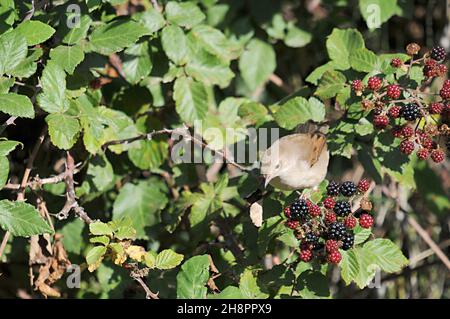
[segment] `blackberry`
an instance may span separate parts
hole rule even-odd
[[[349,202],[345,201],[337,201],[333,209],[337,216],[343,217],[346,216],[351,213],[351,207]],[[355,193],[356,191],[356,186],[355,188]]]
[[[443,103],[435,102],[430,104],[428,109],[431,114],[441,114],[444,109],[444,105]]]
[[[401,67],[403,63],[401,59],[397,58],[393,58],[391,61],[391,66],[397,68]]]
[[[337,196],[339,193],[339,185],[338,183],[334,181],[330,181],[327,187],[327,195],[332,196]]]
[[[351,181],[347,181],[343,183],[342,184],[339,189],[340,193],[344,196],[349,197],[355,194],[357,190],[357,189],[356,185],[352,182]]]
[[[311,244],[315,247],[317,245],[319,241],[319,237],[315,234],[311,232],[310,232],[305,235],[305,240],[309,243]]]
[[[406,46],[406,48],[407,54],[411,56],[418,54],[421,48],[417,43],[411,43]]]
[[[405,154],[408,155],[409,155],[414,151],[415,147],[415,146],[414,142],[407,140],[403,140],[400,144],[400,151]]]
[[[431,152],[431,158],[435,163],[439,163],[443,161],[444,161],[445,157],[445,153],[441,150],[440,149],[436,149]]]
[[[307,218],[309,210],[308,204],[307,204],[306,200],[300,199],[299,199],[295,201],[295,202],[291,204],[290,208],[291,218],[295,220],[298,220]]]
[[[388,126],[389,122],[389,118],[385,115],[381,114],[382,115],[375,115],[373,119],[373,123],[376,128],[381,129],[385,128]]]
[[[415,103],[409,103],[405,105],[404,105],[401,110],[401,115],[405,120],[410,121],[414,121],[420,117],[420,113],[419,106]]]
[[[358,218],[362,215],[364,214],[371,215],[370,212],[367,211],[362,209],[358,209],[353,215],[354,215],[354,217]]]
[[[398,118],[400,116],[401,108],[400,106],[394,106],[390,108],[388,112],[389,116],[393,118]]]
[[[330,224],[328,228],[327,235],[327,239],[340,240],[348,233],[344,224],[340,222],[333,222],[335,223]]]
[[[430,55],[431,58],[437,61],[441,61],[445,59],[446,56],[446,52],[444,48],[440,46],[436,46],[432,48]]]
[[[373,76],[368,79],[368,86],[370,90],[376,91],[382,87],[382,81],[379,77]]]
[[[340,264],[338,263],[342,260],[342,256],[340,252],[338,251],[333,251],[327,255],[327,261],[332,264]]]
[[[341,240],[342,242],[342,249],[344,250],[348,250],[352,248],[354,244],[354,235],[352,232],[348,231],[342,236]]]
[[[388,85],[387,90],[387,96],[392,99],[398,99],[401,95],[401,88],[400,86],[395,84],[390,84],[392,85]]]
[[[374,222],[374,220],[372,216],[368,214],[362,214],[359,218],[359,223],[362,228],[367,228],[365,229],[371,228]]]
[[[417,151],[417,154],[416,152],[418,158],[422,160],[426,160],[429,156],[429,150],[426,148],[421,148],[421,149]]]
[[[365,179],[361,179],[358,184],[358,186],[357,186],[359,191],[363,193],[365,192],[369,189],[370,185],[370,184],[369,180]]]

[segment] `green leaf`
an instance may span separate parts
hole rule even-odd
[[[9,154],[12,151],[19,145],[22,145],[22,143],[16,141],[6,140],[0,140],[0,156],[5,156]]]
[[[359,49],[364,48],[364,41],[362,36],[358,30],[354,29],[338,29],[336,27],[326,41],[326,45],[330,59],[333,60],[333,64],[336,69],[343,70],[350,68],[350,54],[355,51]]]
[[[345,76],[340,72],[336,71],[326,71],[322,78],[318,87],[314,94],[318,96],[323,99],[331,98],[335,96],[344,89],[344,85],[346,80]]]
[[[7,74],[9,75],[12,74],[16,67],[26,58],[28,49],[26,40],[24,36],[18,32],[12,31],[0,35],[0,75]]]
[[[95,221],[97,222],[90,223],[89,226],[90,233],[93,235],[105,235],[112,236],[112,231],[111,227],[107,224],[99,221]]]
[[[151,6],[145,9],[145,11],[141,13],[139,13],[134,16],[135,20],[139,21],[140,22],[146,27],[148,32],[150,33],[154,33],[161,29],[165,24],[166,23],[162,14],[160,13],[152,7]]]
[[[302,97],[296,97],[291,99],[279,107],[274,115],[274,117],[278,124],[283,128],[290,130],[296,127],[297,125],[305,123],[310,120],[317,122],[323,121],[325,114],[325,105],[315,98],[310,98],[309,101]]]
[[[108,246],[110,242],[110,237],[103,235],[102,236],[98,236],[90,238],[89,241],[90,243],[97,244],[101,244],[105,246]]]
[[[45,111],[49,113],[65,112],[69,107],[69,103],[65,95],[66,87],[66,74],[62,68],[55,62],[50,61],[45,68],[42,75],[41,80],[41,84],[43,92],[38,95],[38,102],[40,107]]]
[[[179,65],[183,65],[187,62],[188,58],[188,51],[187,40],[186,36],[181,28],[177,26],[171,25],[173,26],[167,26],[162,30],[161,37],[161,43],[165,53],[173,62]]]
[[[202,22],[205,18],[205,16],[195,3],[191,2],[186,2],[182,3],[171,1],[167,3],[165,8],[165,12],[167,20],[179,26],[185,27],[189,29],[198,24]]]
[[[319,298],[329,298],[331,294],[329,286],[328,278],[319,271],[307,270],[301,273],[297,281],[297,285],[296,287],[301,297],[306,299]]]
[[[4,200],[0,200],[0,225],[3,229],[11,232],[15,236],[27,237],[33,235],[37,235],[45,233],[53,233],[53,231],[40,215],[38,211],[31,205],[23,202]]]
[[[137,233],[137,239],[147,238],[145,232],[145,227],[155,225],[160,223],[159,211],[167,205],[168,200],[166,195],[163,191],[164,187],[165,187],[163,183],[154,179],[142,181],[137,184],[128,183],[120,189],[120,191],[113,205],[113,219],[115,220],[127,217],[131,218],[133,225]]]
[[[390,19],[393,15],[401,13],[401,9],[398,5],[396,0],[359,0],[360,11],[363,17],[366,22],[368,28],[372,30],[379,28],[382,24]]]
[[[88,252],[86,256],[86,261],[88,265],[88,269],[91,273],[92,272],[97,269],[100,265],[102,261],[107,250],[107,247],[103,246],[96,246],[91,248]]]
[[[120,51],[134,43],[142,36],[148,34],[147,28],[135,21],[127,19],[122,19],[120,20],[116,20],[99,27],[93,31],[90,37],[90,43],[94,51],[104,55],[108,55]]]
[[[162,270],[175,268],[177,266],[181,263],[184,257],[182,254],[179,254],[170,249],[165,249],[158,254],[156,258],[155,263],[156,268],[160,269]]]
[[[70,21],[73,19],[79,19],[79,23],[75,27],[71,28],[67,27],[66,31],[62,40],[63,43],[71,45],[72,44],[76,44],[86,37],[88,31],[90,26],[91,26],[92,20],[90,16],[86,14],[82,14],[81,16],[76,13],[66,12],[65,21]]]
[[[370,229],[361,228],[359,225],[355,230],[354,232],[355,234],[354,240],[354,244],[357,245],[363,243],[369,238],[372,233]]]
[[[53,113],[55,114],[50,114],[46,117],[46,121],[48,125],[49,133],[52,143],[59,148],[68,150],[74,145],[77,140],[79,133],[81,129],[78,119],[69,115],[58,113]]]
[[[266,122],[271,120],[271,116],[268,113],[267,108],[263,105],[259,103],[253,102],[249,102],[247,103],[243,103],[239,108],[238,114],[244,121],[248,125],[252,125],[259,126]]]
[[[209,259],[207,255],[201,255],[192,257],[183,264],[180,271],[177,275],[177,299],[202,299],[206,298],[207,290],[205,286],[209,278]]]
[[[374,257],[375,262],[382,270],[386,272],[391,273],[399,271],[408,264],[408,261],[397,246],[391,241],[387,239],[383,239],[379,238],[368,242],[364,245],[364,249],[370,252]]]
[[[78,45],[72,46],[68,46],[60,45],[50,51],[50,58],[63,68],[67,73],[72,74],[77,66],[84,60],[84,53],[82,48]]]
[[[114,178],[114,172],[111,164],[108,160],[104,154],[100,155],[94,156],[90,158],[86,176],[82,184],[80,189],[77,189],[77,195],[80,196],[85,195],[88,197],[93,198],[107,190],[112,186]],[[87,201],[89,199],[83,198]]]
[[[13,78],[4,77],[0,77],[0,94],[7,93],[8,93],[10,88],[14,85],[15,79]]]
[[[261,292],[256,279],[253,275],[252,271],[250,269],[246,269],[240,277],[239,288],[244,299],[264,299],[268,297],[269,295],[265,293]]]
[[[205,86],[201,83],[186,77],[180,77],[175,81],[173,97],[176,103],[176,110],[182,120],[188,124],[192,124],[196,120],[201,120],[205,118],[208,110],[208,98]]]
[[[33,105],[30,100],[27,96],[14,93],[7,93],[5,94],[0,94],[0,111],[13,116],[29,118],[34,118],[34,109]]]
[[[271,45],[257,39],[252,39],[248,44],[245,51],[244,51],[239,60],[239,69],[246,84],[252,91],[261,86],[268,80],[271,74],[275,71],[276,63],[275,52]]]
[[[152,69],[153,64],[150,55],[150,50],[148,42],[141,42],[133,45],[125,50],[123,60],[123,71],[127,80],[132,84],[136,84],[140,81],[145,77],[149,75]]]
[[[318,67],[312,72],[309,75],[305,80],[306,81],[315,85],[317,85],[319,81],[322,77],[325,72],[329,71],[334,70],[334,67],[332,62],[329,62],[325,64]]]
[[[284,39],[284,43],[288,46],[290,47],[297,48],[303,47],[310,43],[312,39],[312,34],[309,32],[303,30],[293,25],[292,25],[288,27],[288,31]]]
[[[359,265],[356,255],[355,257],[354,249],[350,249],[352,250],[344,251],[341,250],[342,259],[339,265],[339,266],[341,270],[341,277],[348,286],[357,275],[359,271]]]
[[[128,156],[132,163],[141,169],[155,169],[159,167],[164,163],[167,158],[169,154],[168,150],[169,144],[165,141],[152,140],[148,141],[140,141],[138,147],[131,148],[128,152]]]
[[[350,53],[350,57],[349,58],[351,66],[354,70],[362,72],[371,72],[377,69],[380,63],[378,58],[375,53],[365,48],[361,48]]]
[[[224,62],[228,62],[233,59],[237,58],[240,50],[240,47],[228,40],[224,34],[219,30],[210,26],[204,25],[199,25],[192,29],[192,31],[188,34],[197,41],[208,52],[213,55],[217,57]]]
[[[73,220],[65,224],[63,228],[59,231],[63,236],[62,242],[67,252],[73,253],[79,255],[81,251],[84,244],[84,241],[81,240],[85,224],[81,219],[73,219]]]
[[[239,288],[234,286],[229,286],[224,289],[218,294],[212,294],[208,295],[208,299],[243,299],[242,293],[241,292]]]
[[[25,37],[27,42],[28,46],[33,46],[40,43],[44,42],[50,38],[54,34],[55,30],[50,26],[40,21],[27,20],[18,25],[15,30]]]
[[[0,189],[2,189],[6,184],[8,180],[9,172],[9,161],[7,157],[5,156],[0,156]]]
[[[151,269],[155,268],[156,263],[156,259],[157,255],[155,252],[151,251],[150,251],[146,253],[144,257],[144,261],[147,267],[151,268]]]

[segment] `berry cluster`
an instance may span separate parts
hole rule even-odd
[[[419,45],[412,43],[407,46],[406,50],[411,60],[403,62],[400,58],[392,58],[391,66],[399,70],[394,77],[371,76],[367,80],[366,86],[361,79],[352,80],[351,87],[355,94],[362,97],[361,105],[364,110],[373,110],[373,125],[378,129],[390,129],[395,137],[400,139],[399,150],[403,153],[409,155],[415,153],[418,158],[422,160],[430,159],[437,163],[444,161],[445,157],[444,148],[450,149],[450,80],[445,80],[438,94],[429,93],[429,87],[434,78],[447,76],[448,70],[444,63],[447,55],[444,48],[437,46],[419,58],[415,58],[421,49]],[[422,68],[425,79],[418,87],[413,87],[413,82],[403,78],[408,77],[412,68],[418,66]]]
[[[363,195],[369,190],[370,182],[363,178],[358,184],[348,181],[341,183],[330,181],[327,187],[325,198],[319,203],[314,203],[308,199],[300,198],[284,209],[284,214],[287,219],[285,224],[288,228],[293,229],[297,238],[301,241],[300,248],[300,261],[309,262],[314,257],[321,261],[336,264],[340,262],[342,257],[338,249],[348,250],[352,248],[354,244],[354,234],[353,229],[359,224],[363,228],[371,228],[373,224],[373,218],[368,211],[361,210],[361,208],[353,212],[350,202],[355,195]]]

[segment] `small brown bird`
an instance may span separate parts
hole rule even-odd
[[[270,183],[274,187],[283,190],[291,190],[315,187],[325,178],[329,161],[329,154],[325,136],[320,133],[300,133],[285,136],[274,142],[263,154],[261,158],[261,173],[265,178],[265,187]]]

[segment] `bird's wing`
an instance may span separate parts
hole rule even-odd
[[[294,152],[298,160],[305,161],[312,167],[318,160],[323,151],[326,150],[327,145],[325,136],[316,132],[315,134],[296,134],[290,135],[285,137],[287,142],[288,140],[293,142],[292,147],[282,148],[283,151]]]
[[[327,145],[325,136],[324,136],[320,134],[312,134],[312,148],[308,161],[311,167],[317,162],[320,156],[326,147]]]

